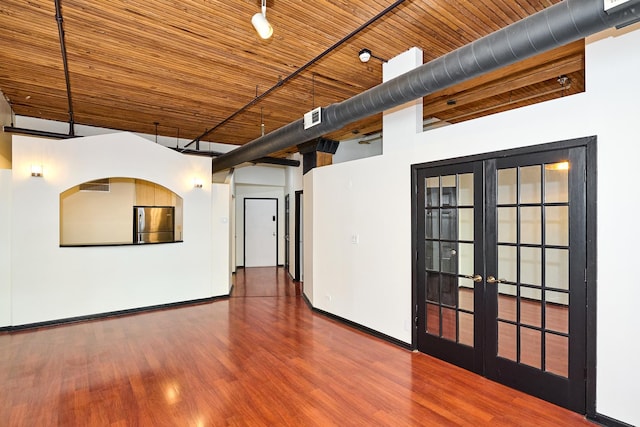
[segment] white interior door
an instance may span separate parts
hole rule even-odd
[[[245,256],[244,263],[245,267],[252,267],[273,266],[277,266],[277,199],[253,199],[245,198],[244,214],[245,240],[244,244]]]

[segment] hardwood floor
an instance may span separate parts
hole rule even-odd
[[[255,268],[238,271],[232,298],[210,303],[28,331],[0,334],[0,426],[335,426],[561,426],[592,425],[579,415],[534,398],[428,356],[403,349],[312,312],[282,269]]]

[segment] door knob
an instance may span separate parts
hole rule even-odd
[[[504,281],[504,279],[497,279],[493,276],[488,276],[487,279],[487,283],[503,283]]]
[[[472,279],[474,282],[479,283],[477,282],[482,282],[483,279],[481,275],[477,274],[473,276],[469,275],[463,275],[463,277],[470,279]]]

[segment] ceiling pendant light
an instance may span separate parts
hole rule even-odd
[[[273,33],[273,28],[267,20],[266,15],[266,0],[262,0],[262,9],[261,13],[257,13],[252,17],[251,22],[259,36],[263,39],[267,39],[271,37]]]

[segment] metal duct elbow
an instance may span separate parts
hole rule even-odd
[[[303,119],[298,120],[238,148],[213,160],[213,171],[217,172],[234,166],[302,143],[339,129],[356,121],[465,81],[612,27],[625,25],[640,19],[640,0],[629,0],[625,6],[612,13],[604,12],[603,0],[565,0],[486,36],[404,74],[339,103],[332,104],[323,109],[322,123],[307,130],[303,129]]]

